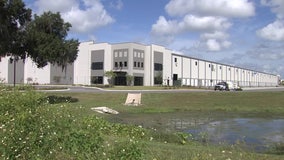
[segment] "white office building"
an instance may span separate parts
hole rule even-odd
[[[114,71],[117,75],[114,81],[114,85],[127,85],[127,76],[133,77],[132,85],[151,86],[163,84],[164,85],[180,85],[206,87],[212,86],[221,81],[228,81],[236,83],[240,86],[245,87],[277,86],[279,82],[280,77],[276,75],[248,69],[236,66],[209,61],[177,54],[170,50],[162,46],[154,45],[146,45],[135,43],[120,43],[116,44],[102,43],[95,43],[92,41],[80,43],[78,55],[76,60],[72,65],[68,65],[66,71],[62,71],[61,67],[58,67],[50,64],[42,69],[37,68],[35,64],[29,59],[22,61],[18,61],[16,65],[9,62],[9,57],[2,57],[0,63],[0,78],[5,80],[6,83],[12,83],[13,80],[14,66],[16,66],[16,83],[27,83],[31,82],[41,84],[80,84],[85,85],[100,84],[107,85],[110,81],[103,75],[107,71]]]

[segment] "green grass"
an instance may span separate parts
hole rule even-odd
[[[94,85],[94,87],[97,87],[102,88],[108,90],[161,90],[178,89],[199,89],[198,87],[186,86],[115,86],[111,87],[102,85]]]
[[[257,114],[265,116],[271,116],[284,115],[284,92],[199,92],[195,93],[196,92],[192,93],[148,93],[142,94],[142,105],[137,107],[127,106],[123,105],[127,97],[127,93],[104,93],[100,94],[84,93],[59,93],[61,94],[56,93],[54,94],[69,96],[79,99],[79,102],[74,105],[82,105],[88,109],[92,107],[103,106],[110,107],[117,110],[121,112],[130,113],[162,113],[185,112],[189,112],[212,113],[216,112],[227,113],[252,114]]]
[[[221,160],[232,159],[246,159],[250,160],[257,159],[263,160],[268,159],[276,160],[284,159],[283,155],[265,154],[254,153],[243,150],[237,146],[216,146],[205,143],[200,143],[187,138],[189,135],[177,133],[172,131],[167,131],[167,126],[163,125],[163,121],[174,115],[181,116],[187,116],[187,112],[194,116],[202,116],[212,114],[219,114],[223,116],[240,115],[283,117],[284,113],[284,92],[212,92],[182,93],[142,94],[142,105],[135,107],[122,105],[125,101],[127,94],[123,93],[105,93],[101,94],[91,93],[40,93],[31,91],[27,92],[8,92],[2,91],[0,95],[0,137],[2,140],[0,147],[0,159],[17,159],[68,159],[168,159],[172,160],[187,159],[216,159]],[[89,108],[97,106],[106,106],[115,109],[121,113],[118,115],[100,115]],[[142,122],[152,127],[146,129],[136,126]],[[163,129],[156,129],[155,125]],[[118,122],[129,124],[128,125],[117,123]]]
[[[118,122],[128,124],[141,125],[145,127],[154,127],[158,133],[151,134],[147,137],[155,137],[153,141],[145,141],[145,138],[141,141],[144,145],[145,159],[230,159],[283,159],[283,156],[252,153],[248,151],[241,150],[238,146],[218,146],[206,145],[194,142],[187,143],[183,146],[178,140],[174,138],[173,133],[167,133],[168,127],[164,124],[168,123],[168,119],[178,116],[182,118],[187,116],[196,117],[201,117],[214,115],[226,117],[239,116],[268,117],[283,117],[284,113],[284,92],[196,92],[192,93],[148,93],[142,94],[142,105],[136,107],[123,105],[127,96],[127,93],[106,93],[100,94],[92,93],[67,93],[63,94],[54,93],[59,95],[70,96],[79,100],[78,102],[72,104],[72,106],[82,106],[81,115],[90,115],[95,114],[116,123]],[[120,114],[115,116],[107,115],[99,115],[90,111],[90,107],[97,107],[99,106],[107,106],[120,112]],[[159,135],[157,139],[157,134]]]

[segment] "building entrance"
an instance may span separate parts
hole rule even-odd
[[[115,72],[117,76],[115,78],[114,85],[118,85],[125,86],[127,85],[126,76],[127,73],[125,72]]]
[[[134,77],[134,86],[143,86],[143,77]]]

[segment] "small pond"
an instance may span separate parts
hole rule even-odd
[[[194,139],[201,141],[206,141],[206,143],[221,144],[240,144],[240,147],[245,147],[254,151],[262,152],[278,144],[284,144],[284,119],[282,116],[274,117],[258,117],[254,114],[250,115],[240,115],[217,113],[204,113],[202,114],[198,112],[184,112],[182,113],[164,113],[142,114],[121,114],[110,117],[115,122],[140,125],[146,128],[153,128],[164,131],[180,131],[190,133]]]
[[[277,119],[255,118],[227,118],[220,120],[211,120],[210,122],[204,123],[183,129],[186,132],[191,134],[198,140],[203,141],[207,141],[210,143],[221,144],[219,143],[232,144],[241,144],[253,150],[261,152],[266,150],[271,147],[275,146],[278,143],[284,143],[284,119]]]

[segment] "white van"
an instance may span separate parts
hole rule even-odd
[[[226,82],[222,81],[222,82],[217,83],[214,87],[215,92],[217,90],[223,91],[224,90],[228,91],[233,90],[239,90],[240,88],[237,84],[237,83],[230,82]]]
[[[237,85],[237,83],[230,82],[226,82],[228,85],[229,90],[236,90],[241,88]]]

